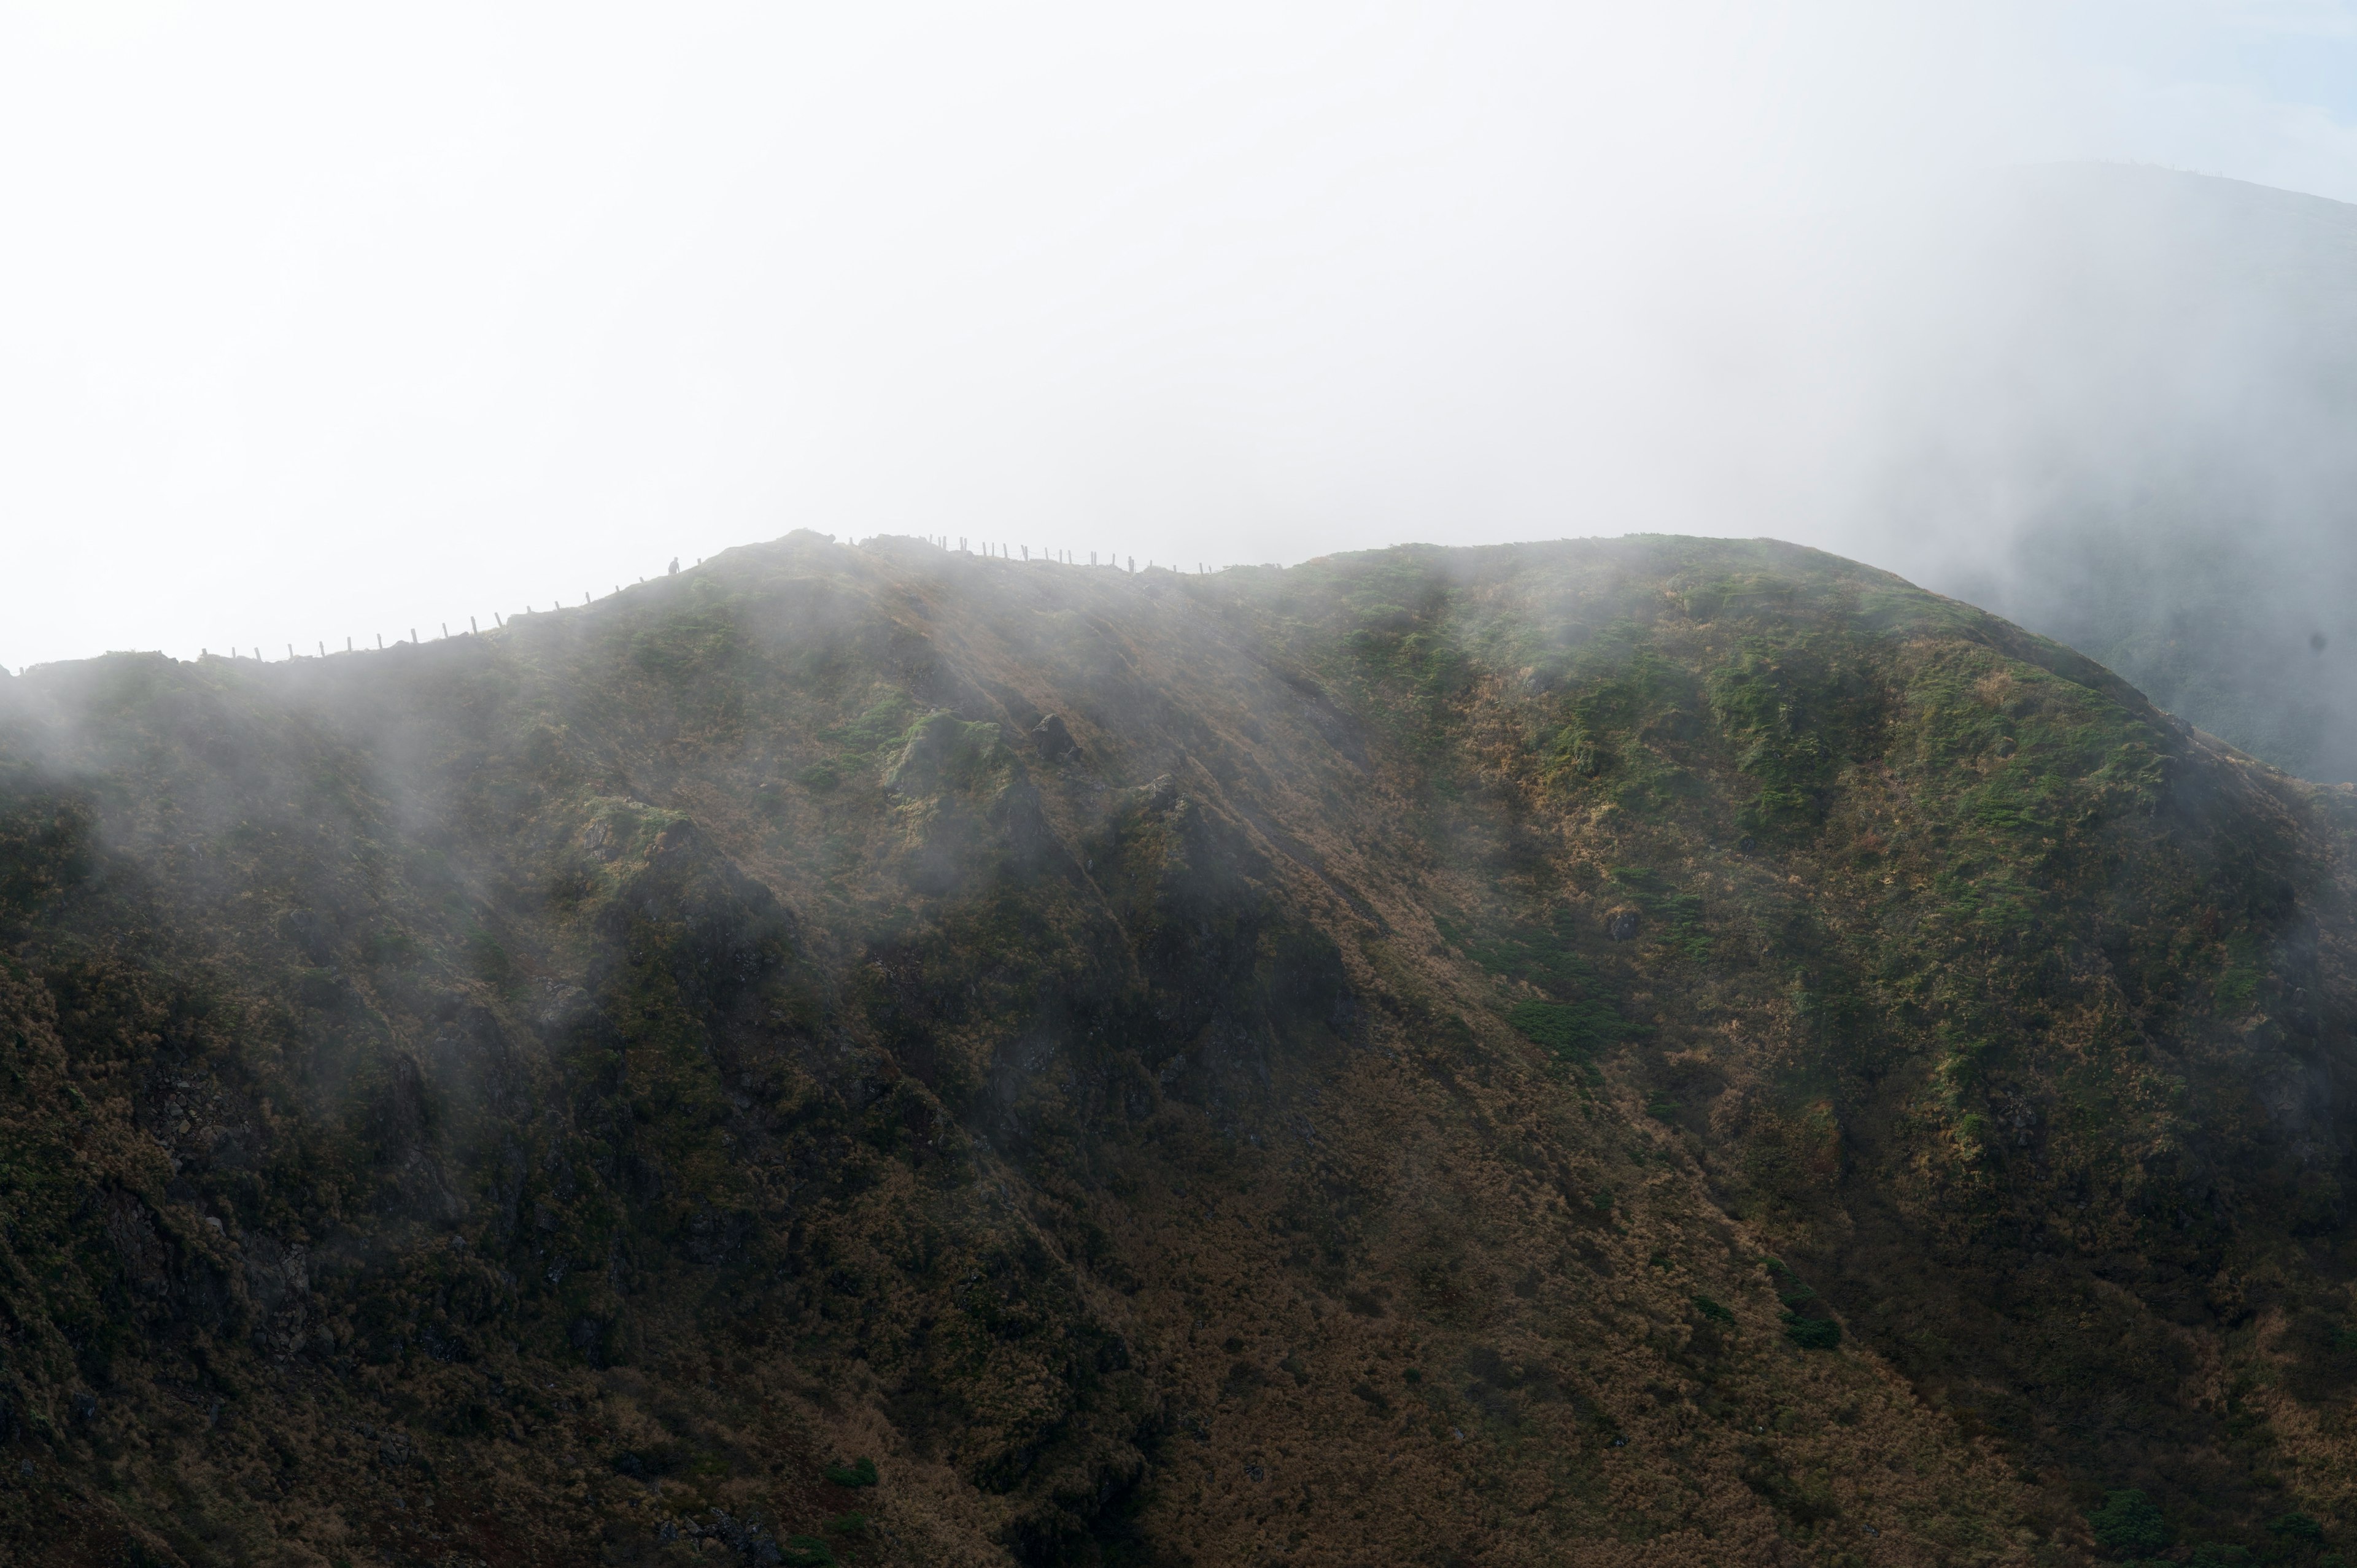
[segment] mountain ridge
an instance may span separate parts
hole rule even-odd
[[[721,1552],[757,1561],[2087,1562],[2107,1493],[2143,1490],[2179,1540],[2311,1559],[2338,1541],[2350,1462],[2332,1402],[2357,1377],[2344,1244],[2349,791],[2304,784],[2211,742],[2078,653],[1867,567],[1773,542],[1650,538],[1371,554],[1202,577],[978,560],[899,540],[845,549],[806,532],[494,635],[285,665],[114,657],[0,682],[0,919],[5,942],[8,1449],[7,1532],[38,1561],[667,1561]]]

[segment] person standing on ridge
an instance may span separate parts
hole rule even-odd
[[[673,557],[669,564],[669,575],[677,575],[680,570],[678,557]]]

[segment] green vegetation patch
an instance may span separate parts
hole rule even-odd
[[[902,741],[917,714],[916,705],[906,693],[896,691],[887,693],[853,719],[823,733],[821,739],[841,748],[846,755],[845,763],[855,763]]]
[[[2158,1507],[2138,1488],[2126,1488],[2107,1492],[2103,1505],[2086,1515],[2090,1530],[2101,1546],[2116,1552],[2156,1552],[2169,1546],[2171,1534]]]
[[[2249,1004],[2256,994],[2263,974],[2256,939],[2247,932],[2237,932],[2228,938],[2226,943],[2226,965],[2214,985],[2214,993],[2219,1004],[2230,1007],[2241,1007]]]
[[[1526,1000],[1511,1006],[1505,1016],[1510,1026],[1560,1061],[1583,1061],[1632,1034],[1632,1027],[1610,1004],[1595,1001],[1563,1003]]]
[[[1689,671],[1642,644],[1638,628],[1616,626],[1593,647],[1581,652],[1563,679],[1566,689],[1556,703],[1556,725],[1540,746],[1540,778],[1552,789],[1572,793],[1596,792],[1633,815],[1651,816],[1699,799],[1705,788],[1695,768],[1706,738],[1703,697]]]
[[[985,722],[965,722],[944,711],[937,711],[909,725],[899,755],[885,776],[887,788],[904,793],[959,792],[980,795],[1006,783],[1014,766],[996,725]]]
[[[871,1458],[861,1457],[848,1464],[838,1464],[826,1466],[823,1473],[826,1479],[838,1486],[856,1488],[876,1487],[879,1478],[877,1466]]]
[[[1881,697],[1846,648],[1809,639],[1793,644],[1757,644],[1706,676],[1705,684],[1712,714],[1735,753],[1736,770],[1755,784],[1757,793],[1738,810],[1738,822],[1749,832],[1790,837],[1813,830],[1824,821],[1837,769],[1845,760],[1874,751],[1881,721]]]
[[[1804,1349],[1833,1349],[1839,1344],[1842,1335],[1840,1326],[1832,1319],[1807,1316],[1788,1311],[1781,1315],[1786,1337],[1795,1345]]]
[[[684,681],[733,661],[745,643],[732,607],[724,601],[700,602],[675,611],[632,635],[630,650],[631,660],[646,673],[665,680]]]
[[[1704,961],[1710,956],[1710,937],[1706,922],[1704,903],[1700,896],[1676,888],[1661,874],[1648,867],[1613,866],[1609,874],[1614,884],[1622,888],[1643,911],[1665,928],[1663,939],[1670,947],[1695,961]]]
[[[1561,998],[1593,993],[1601,983],[1594,966],[1575,950],[1577,915],[1567,907],[1555,910],[1544,932],[1522,926],[1495,929],[1478,928],[1435,912],[1434,922],[1442,937],[1491,973],[1527,983]]]
[[[1688,615],[1698,621],[1790,614],[1807,592],[1803,584],[1778,575],[1760,572],[1738,572],[1723,575],[1706,583],[1684,588],[1681,598]]]

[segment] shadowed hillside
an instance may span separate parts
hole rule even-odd
[[[2357,1532],[2350,1209],[2348,792],[2301,784],[2201,737],[2077,654],[1873,570],[1785,545],[1660,539],[1371,554],[1201,578],[980,560],[888,540],[851,551],[806,532],[494,635],[283,665],[117,656],[0,682],[0,1541],[20,1562],[185,1563],[2067,1563],[2227,1548],[2309,1564]]]

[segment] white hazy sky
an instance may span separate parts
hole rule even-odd
[[[123,648],[310,650],[566,600],[788,529],[933,533],[1189,564],[1281,560],[1412,539],[1460,542],[1659,528],[1856,542],[1846,478],[1874,378],[1814,326],[1923,204],[2006,165],[2082,158],[2163,164],[2357,201],[2357,4],[1709,4],[1010,5],[174,5],[162,0],[0,1],[0,660],[13,667]]]

